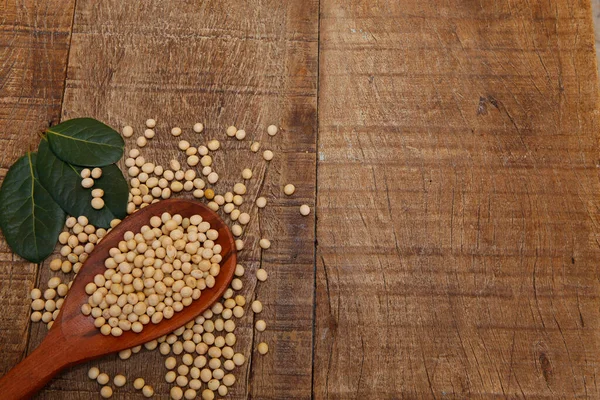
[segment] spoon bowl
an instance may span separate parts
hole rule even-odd
[[[21,399],[28,398],[38,391],[54,376],[64,368],[112,353],[137,346],[148,342],[170,333],[200,315],[217,301],[228,287],[233,277],[237,261],[236,249],[231,231],[220,217],[201,202],[177,199],[170,199],[161,201],[146,207],[126,218],[114,228],[99,242],[83,265],[72,285],[57,317],[47,336],[37,349],[0,379],[0,392],[5,399]],[[200,297],[170,319],[164,319],[157,324],[147,323],[139,334],[127,330],[120,336],[104,335],[94,325],[94,317],[82,315],[81,306],[87,302],[89,296],[85,291],[85,287],[98,274],[102,274],[106,270],[104,263],[112,247],[116,247],[126,231],[138,232],[143,225],[149,225],[150,217],[162,215],[165,211],[172,215],[179,214],[185,218],[197,214],[210,224],[212,229],[216,229],[220,235],[214,243],[222,245],[222,258],[220,272],[215,278],[215,286],[204,289]]]

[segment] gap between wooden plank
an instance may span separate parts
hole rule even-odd
[[[319,80],[321,73],[320,55],[321,51],[321,0],[318,0],[318,31],[317,40],[318,44],[317,55],[317,72],[316,127],[316,151],[315,174],[315,194],[313,212],[315,217],[314,230],[314,241],[313,278],[313,312],[312,341],[311,392],[311,399],[314,399],[315,393],[314,383],[315,381],[315,354],[316,344],[317,293],[317,250],[318,238],[317,234],[318,214],[318,193],[319,189],[318,185],[319,167],[318,169],[319,159],[319,112],[320,82]]]

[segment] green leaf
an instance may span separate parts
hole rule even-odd
[[[52,151],[62,160],[68,163],[76,165],[95,167],[108,165],[116,162],[122,157],[124,149],[124,141],[120,134],[108,126],[97,120],[90,118],[75,118],[67,121],[47,129],[46,132]]]
[[[102,168],[102,177],[94,180],[94,188],[100,188],[104,190],[105,207],[99,210],[94,209],[91,205],[91,189],[86,189],[81,186],[81,178],[80,173],[83,168],[65,162],[58,158],[51,150],[47,140],[41,139],[38,151],[38,172],[41,184],[45,187],[57,203],[69,214],[77,217],[83,215],[87,217],[90,223],[97,227],[108,228],[111,220],[115,218],[123,219],[126,215],[128,196],[128,185],[122,174],[121,170],[114,164],[109,165]]]
[[[65,213],[40,183],[36,171],[36,153],[27,153],[11,166],[0,189],[0,225],[8,244],[15,253],[32,262],[39,263],[52,253],[65,221]]]

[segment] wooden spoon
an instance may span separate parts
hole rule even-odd
[[[9,400],[29,398],[38,391],[59,372],[68,367],[105,355],[140,345],[169,333],[197,317],[219,299],[230,283],[234,273],[237,261],[236,251],[233,237],[229,229],[216,213],[200,202],[185,200],[171,199],[164,200],[144,208],[124,220],[103,238],[85,262],[73,283],[58,316],[44,341],[26,358],[6,374],[0,381],[0,398]],[[222,245],[222,255],[221,268],[213,288],[203,290],[201,297],[168,320],[164,319],[158,324],[148,323],[140,333],[128,331],[119,337],[105,336],[93,324],[95,318],[81,314],[81,306],[89,300],[84,288],[86,284],[93,281],[94,276],[105,271],[104,261],[109,255],[109,249],[117,246],[126,231],[138,232],[143,225],[149,225],[149,221],[152,216],[159,216],[164,212],[168,212],[172,215],[179,214],[185,218],[197,214],[210,223],[212,229],[218,230],[219,236],[215,243]]]

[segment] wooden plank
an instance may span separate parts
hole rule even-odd
[[[10,0],[0,3],[0,182],[4,177],[9,167],[28,150],[36,149],[39,138],[38,134],[50,124],[59,120],[63,92],[74,1],[35,0],[19,1]],[[0,232],[0,312],[3,317],[0,321],[0,354],[0,376],[24,356],[26,350],[29,309],[28,294],[36,281],[37,266],[24,261],[11,253]]]
[[[591,0],[592,10],[593,14],[594,28],[595,36],[596,56],[597,68],[600,64],[600,52],[598,51],[600,44],[600,0]]]
[[[216,186],[218,192],[224,192],[241,179],[243,167],[252,167],[254,174],[242,211],[252,210],[252,223],[245,235],[247,249],[239,254],[246,269],[244,293],[249,301],[258,297],[266,306],[261,316],[269,324],[266,332],[256,333],[253,328],[253,315],[249,311],[238,325],[236,350],[253,357],[235,373],[239,379],[227,398],[304,399],[311,396],[314,265],[314,218],[302,218],[297,209],[302,203],[315,204],[317,58],[318,52],[318,2],[270,1],[265,2],[201,1],[177,2],[151,1],[141,4],[114,0],[105,2],[77,1],[63,112],[63,119],[91,115],[117,128],[130,123],[139,135],[147,118],[157,118],[157,135],[142,152],[145,159],[165,165],[173,158],[185,161],[169,131],[179,125],[184,131],[180,138],[199,146],[214,137],[222,141],[222,149],[215,155],[215,168],[221,178]],[[141,376],[156,387],[157,398],[167,398],[170,387],[165,381],[164,357],[157,352],[143,351],[125,362],[111,356],[96,363],[111,376],[122,372],[130,379]],[[90,399],[98,397],[99,386],[85,377],[90,364],[76,367],[56,379],[37,397],[41,399]],[[273,149],[276,158],[268,164],[257,154],[249,152],[250,140],[260,140],[264,149]],[[225,128],[232,124],[247,131],[247,139],[242,142],[225,137]],[[117,399],[142,398],[130,385],[114,392]],[[269,206],[259,212],[249,206],[259,194],[269,198]],[[270,273],[269,281],[257,285],[254,273],[260,264]],[[260,237],[272,238],[272,248],[261,253],[256,243]],[[291,181],[298,189],[292,198],[284,198],[282,186]],[[253,352],[260,341],[268,342],[271,350],[265,357]],[[274,122],[283,131],[275,137],[267,136],[266,127]],[[32,332],[32,347],[44,337],[43,327]],[[206,126],[204,134],[196,134],[190,129],[195,122],[203,122]],[[127,141],[127,148],[133,148],[136,135]],[[42,282],[50,275],[44,270]]]
[[[314,393],[316,399],[381,398],[598,398],[599,327],[599,250],[598,97],[593,28],[589,1],[545,2],[404,1],[388,2],[322,0],[320,33],[317,294]]]
[[[25,352],[28,337],[29,315],[29,309],[28,294],[34,286],[37,269],[35,264],[20,260],[0,261],[0,297],[0,310],[3,316],[0,320],[0,332],[2,332],[2,341],[0,347],[2,354],[2,375],[21,359]]]

